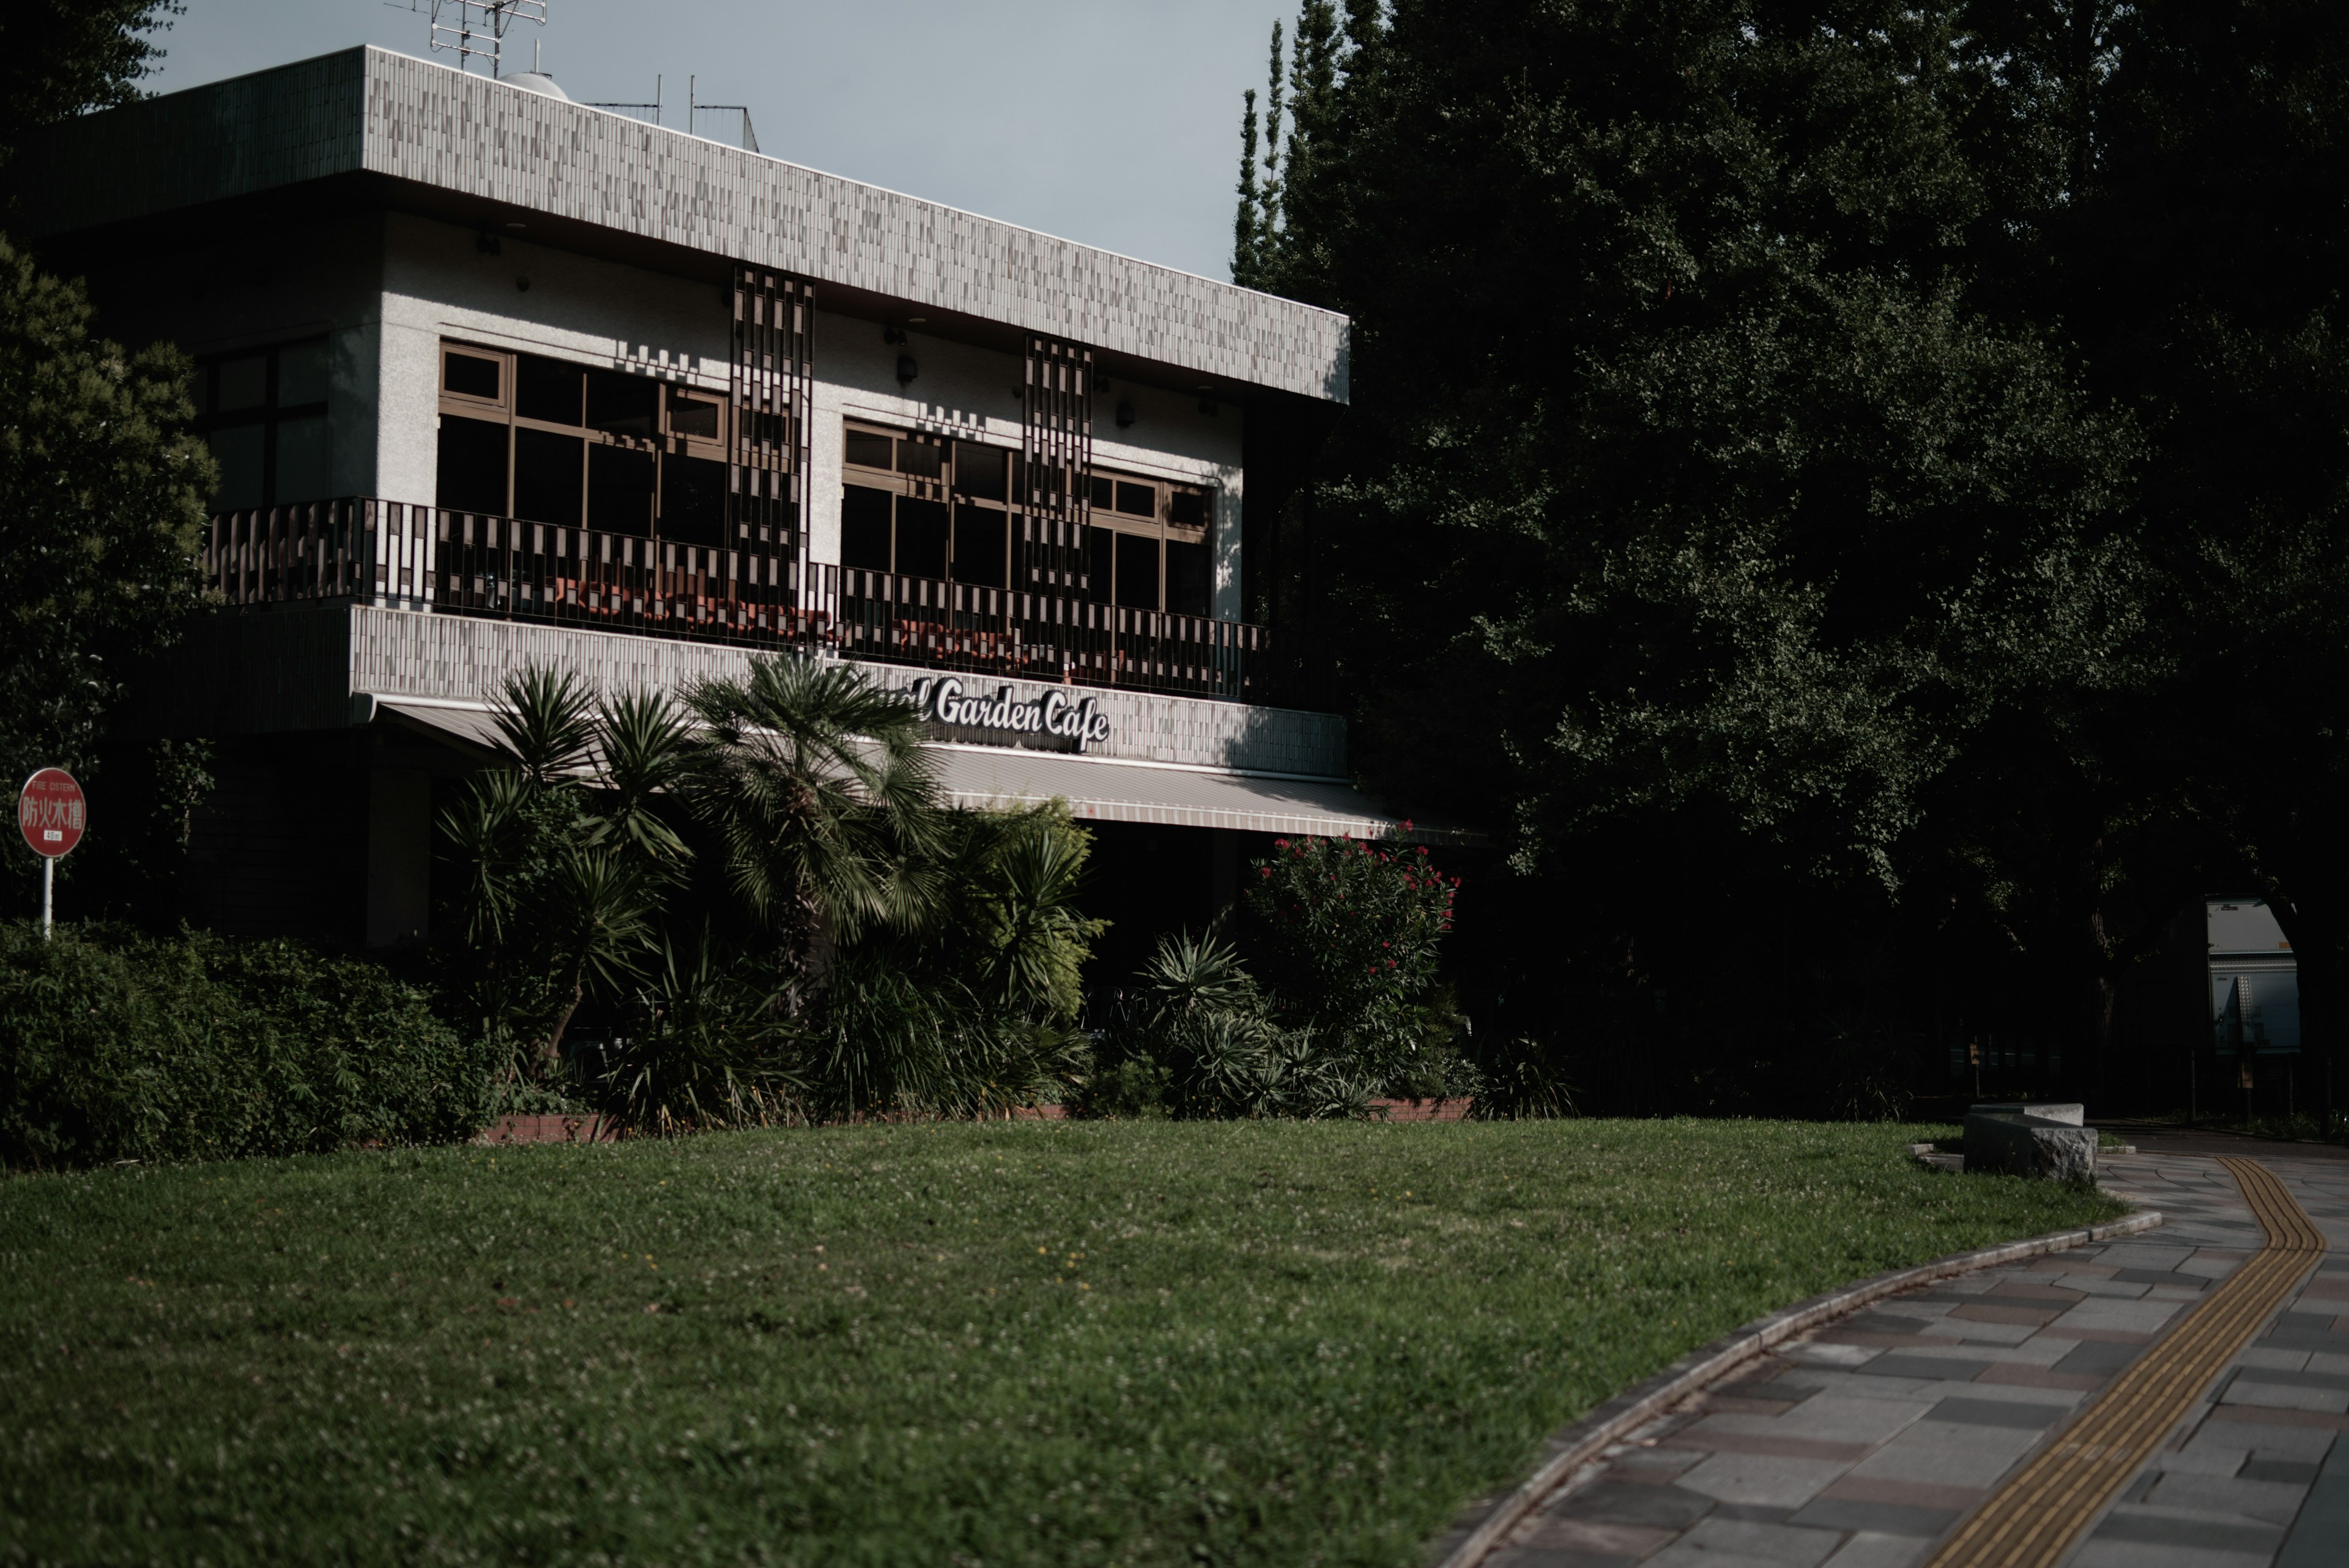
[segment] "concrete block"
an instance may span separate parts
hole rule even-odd
[[[2098,1135],[2079,1123],[2079,1106],[1984,1106],[1972,1108],[1964,1121],[1966,1169],[2058,1179],[2093,1179]],[[2069,1119],[2031,1114],[2032,1109],[2069,1113]]]

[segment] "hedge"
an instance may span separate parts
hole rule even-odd
[[[60,927],[47,942],[30,923],[0,925],[0,1163],[24,1170],[126,1161],[189,1160],[320,1151],[363,1142],[419,1143],[463,1139],[486,1123],[493,1064],[490,1046],[462,1038],[431,1013],[426,992],[361,960],[321,956],[293,942],[240,940],[193,932],[160,940],[109,927]]]

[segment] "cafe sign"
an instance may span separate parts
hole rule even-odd
[[[1099,711],[1096,697],[1066,688],[1048,688],[1039,697],[1023,697],[1008,684],[988,694],[972,694],[958,677],[922,677],[912,683],[909,691],[924,722],[969,734],[972,739],[1013,745],[1034,744],[1034,736],[1049,746],[1079,751],[1108,740],[1112,731],[1109,718]]]

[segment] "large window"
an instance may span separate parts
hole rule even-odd
[[[320,337],[206,359],[199,366],[197,387],[198,425],[220,468],[220,484],[212,502],[216,510],[230,511],[327,499],[331,483],[328,413],[328,343]]]
[[[844,427],[842,561],[844,566],[997,587],[1010,585],[1013,556],[1012,496],[1018,489],[1021,455],[1004,448],[852,421]],[[1087,590],[1095,600],[1133,607],[1203,616],[1209,614],[1208,493],[1198,488],[1129,474],[1094,473]]]
[[[1211,511],[1209,492],[1198,487],[1097,469],[1092,475],[1089,579],[1092,597],[1098,602],[1202,617],[1212,612],[1212,567],[1207,524]]]
[[[436,504],[444,508],[712,546],[726,544],[726,400],[719,393],[532,355],[445,343],[442,349]]]
[[[1011,585],[1012,540],[1010,494],[1016,452],[984,444],[854,423],[845,426],[842,565],[1001,588]]]

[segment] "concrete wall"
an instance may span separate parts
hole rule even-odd
[[[1134,356],[1192,376],[1343,402],[1348,397],[1350,325],[1344,316],[1105,252],[371,47],[343,52],[72,119],[29,135],[5,178],[19,198],[19,232],[38,236],[98,226],[363,171],[388,177],[441,198],[481,200],[727,260],[740,260]]]
[[[533,662],[574,670],[600,691],[674,690],[696,679],[738,674],[750,657],[744,649],[550,626],[336,605],[264,613],[224,612],[202,619],[157,677],[141,726],[162,734],[212,737],[323,730],[366,721],[368,696],[476,703],[494,696],[506,676]],[[1094,757],[1319,778],[1342,778],[1346,772],[1344,720],[1335,715],[1125,690],[1081,688],[1112,721],[1111,740],[1087,749]],[[876,681],[894,690],[935,672],[872,662],[862,666]],[[1007,684],[1029,698],[1049,690],[1039,682],[964,676],[974,696]]]

